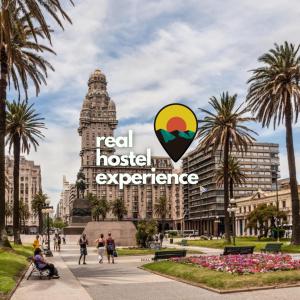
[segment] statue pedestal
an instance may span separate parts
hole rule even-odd
[[[69,235],[75,235],[82,234],[87,223],[91,221],[92,221],[91,212],[91,208],[89,203],[86,199],[80,198],[74,199],[72,212],[70,218],[70,224],[68,227],[64,228],[64,234]]]

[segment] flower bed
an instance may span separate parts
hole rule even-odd
[[[207,268],[213,270],[224,272],[239,274],[245,274],[262,273],[275,271],[292,270],[300,269],[300,260],[295,260],[289,255],[284,255],[278,254],[274,255],[268,254],[251,254],[249,255],[238,255],[216,256],[218,255],[210,256],[202,256],[183,258],[175,258],[171,259],[171,261],[196,265]]]

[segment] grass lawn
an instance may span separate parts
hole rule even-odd
[[[18,279],[22,272],[28,264],[26,258],[33,254],[33,250],[32,246],[21,246],[12,244],[14,250],[8,249],[0,249],[0,299],[4,299],[5,295],[11,291],[14,287]]]
[[[162,261],[160,262],[150,263],[143,266],[146,269],[163,274],[168,275],[191,282],[191,283],[204,285],[208,287],[224,291],[234,289],[251,288],[269,286],[300,283],[300,271],[298,270],[263,273],[246,275],[240,275],[220,272],[196,266],[172,262],[170,261]]]
[[[146,249],[140,248],[119,248],[121,249],[117,249],[118,255],[119,256],[130,256],[147,255],[151,255],[155,253],[156,251],[160,251],[177,250],[174,248],[165,248],[161,250]],[[194,251],[190,250],[192,251],[187,251],[188,254],[200,254],[203,252],[198,251]]]
[[[255,246],[255,251],[260,251],[260,249],[264,248],[267,242],[268,243],[275,243],[277,242],[271,239],[263,239],[259,241],[256,237],[239,237],[237,238],[236,239],[236,246]],[[220,240],[213,239],[215,240],[188,240],[187,242],[189,246],[199,246],[211,248],[224,248],[227,244],[224,239],[218,239]],[[281,241],[282,244],[283,242],[282,248],[282,252],[289,253],[300,253],[300,246],[289,245],[289,241],[285,240]]]

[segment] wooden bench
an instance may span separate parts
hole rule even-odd
[[[267,243],[265,247],[266,248],[261,249],[261,252],[264,253],[270,252],[274,253],[278,253],[282,251],[281,250],[282,243]]]
[[[181,239],[180,245],[183,246],[188,246],[187,240],[183,239],[182,241]]]
[[[170,250],[166,251],[156,251],[153,260],[156,261],[160,259],[168,259],[174,257],[185,257],[186,255],[186,250]]]
[[[253,254],[253,253],[255,246],[227,246],[223,248],[225,249],[224,250],[223,255],[246,254]]]

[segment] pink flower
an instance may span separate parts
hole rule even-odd
[[[239,255],[217,256],[218,255],[208,256],[204,255],[185,258],[174,258],[170,260],[172,261],[180,263],[187,263],[195,265],[213,270],[231,273],[243,274],[256,273],[272,272],[272,271],[300,269],[300,260],[294,260],[290,255],[272,254],[252,254],[248,255]]]

